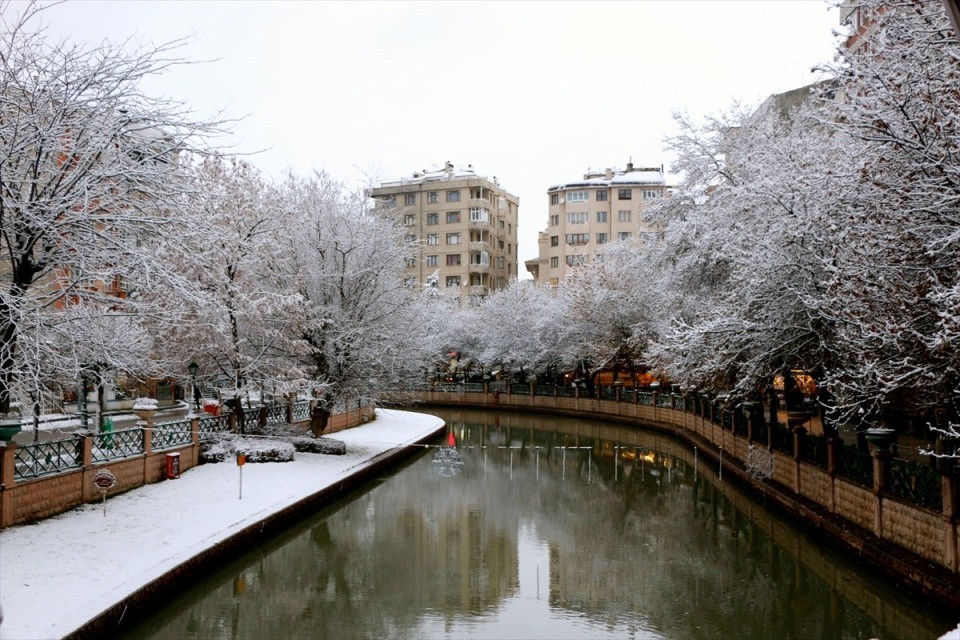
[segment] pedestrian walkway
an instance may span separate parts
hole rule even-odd
[[[89,504],[36,524],[19,526],[0,531],[0,603],[4,617],[0,630],[0,640],[31,640],[64,638],[184,563],[243,530],[363,471],[383,456],[427,439],[443,430],[443,421],[435,416],[377,408],[375,421],[337,433],[332,437],[347,444],[347,454],[340,456],[298,453],[294,462],[236,465],[235,461],[197,466],[176,479],[153,484],[110,498],[105,504]]]

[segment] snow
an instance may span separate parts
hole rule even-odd
[[[160,482],[110,498],[105,504],[89,504],[32,525],[19,526],[0,531],[0,601],[4,617],[0,630],[0,640],[62,638],[161,575],[234,533],[350,475],[384,451],[422,439],[442,426],[443,420],[434,416],[377,408],[375,421],[331,436],[347,444],[347,454],[340,456],[298,453],[293,462],[237,465],[233,463],[206,464],[185,471],[179,479]]]

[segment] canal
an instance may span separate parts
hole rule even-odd
[[[832,639],[931,640],[954,628],[959,620],[908,595],[755,502],[733,482],[720,478],[695,450],[666,436],[593,421],[548,416],[450,409],[429,411],[448,420],[449,437],[376,483],[311,516],[282,535],[258,547],[159,606],[156,614],[122,636],[127,639],[420,638],[598,638],[787,640]]]

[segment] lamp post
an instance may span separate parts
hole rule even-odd
[[[78,406],[81,416],[81,427],[85,432],[89,427],[89,422],[87,396],[87,375],[88,365],[81,364],[79,372]]]
[[[201,395],[197,384],[196,377],[199,369],[199,365],[195,361],[191,361],[187,367],[191,376],[192,386],[192,391],[195,405],[195,409],[199,414],[200,408],[200,403]]]

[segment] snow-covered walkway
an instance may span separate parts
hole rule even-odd
[[[0,640],[28,640],[58,638],[70,634],[107,609],[190,558],[239,531],[339,481],[369,464],[374,457],[388,450],[419,441],[443,426],[442,419],[429,415],[378,409],[374,422],[334,434],[333,438],[347,443],[347,455],[337,456],[298,453],[294,462],[243,465],[241,498],[240,469],[234,462],[202,465],[185,472],[180,478],[149,485],[107,500],[105,514],[102,504],[86,505],[36,524],[13,527],[0,532],[0,601],[5,619],[0,627]]]

